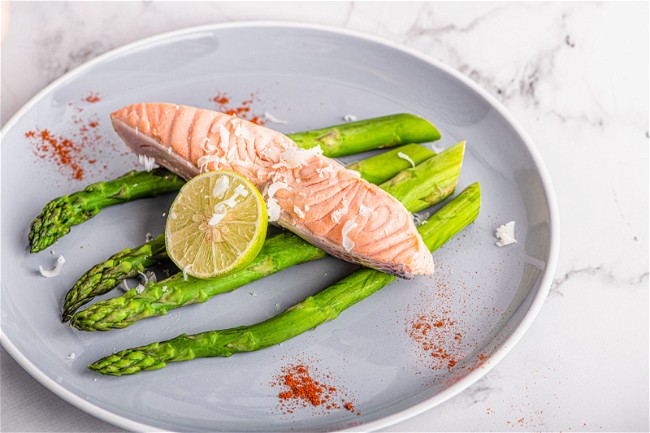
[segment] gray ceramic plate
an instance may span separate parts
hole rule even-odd
[[[540,308],[550,285],[558,252],[558,212],[549,179],[532,142],[493,98],[457,72],[404,48],[369,37],[331,29],[282,23],[243,23],[190,29],[149,39],[106,54],[64,76],[41,92],[4,127],[2,145],[2,345],[32,376],[70,403],[104,420],[131,430],[240,431],[379,429],[422,412],[463,390],[500,361],[527,329]],[[141,244],[147,233],[160,234],[171,197],[144,200],[109,209],[82,225],[47,250],[37,254],[27,253],[28,224],[49,199],[78,190],[91,181],[108,180],[136,166],[137,158],[127,152],[111,129],[107,114],[121,106],[142,101],[166,101],[218,109],[213,97],[227,94],[230,106],[250,106],[250,114],[268,113],[289,123],[266,123],[284,133],[341,123],[347,113],[363,118],[408,111],[432,120],[443,133],[439,148],[467,139],[468,148],[458,190],[478,180],[482,187],[482,209],[478,221],[434,254],[438,269],[435,277],[396,282],[343,313],[338,319],[276,347],[249,354],[174,364],[155,372],[120,378],[98,376],[84,366],[116,350],[173,336],[257,322],[267,318],[342,277],[351,267],[333,259],[302,265],[214,299],[121,330],[104,333],[79,333],[58,321],[63,295],[84,271],[120,249]],[[358,413],[324,408],[298,407],[291,413],[283,413],[274,380],[285,365],[302,361],[312,368],[315,376],[339,389],[333,400],[353,402]],[[83,180],[72,180],[70,167],[51,157],[38,139],[26,137],[26,132],[46,129],[77,144],[88,138],[79,167],[85,171]],[[518,243],[504,248],[495,247],[494,228],[514,219]],[[428,347],[409,336],[417,319],[440,325]],[[51,267],[57,254],[68,259],[59,277],[48,279],[39,275],[38,266]]]

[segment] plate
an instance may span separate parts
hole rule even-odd
[[[352,32],[297,24],[260,22],[207,26],[161,35],[112,51],[65,75],[42,91],[8,122],[2,133],[2,344],[24,369],[63,399],[95,416],[129,430],[207,431],[372,430],[385,427],[420,413],[459,393],[490,370],[519,340],[540,309],[551,284],[559,248],[557,208],[550,180],[534,145],[503,107],[479,87],[456,71],[401,46]],[[458,190],[478,180],[482,188],[482,209],[478,220],[434,254],[438,269],[433,277],[398,281],[342,313],[339,318],[283,344],[254,353],[173,364],[162,370],[119,378],[99,376],[88,370],[85,365],[113,351],[179,335],[259,322],[340,279],[351,267],[333,259],[303,264],[202,304],[179,309],[121,330],[98,333],[81,333],[60,322],[59,315],[65,293],[85,270],[123,248],[141,244],[148,233],[160,234],[171,196],[142,200],[107,209],[40,254],[27,253],[28,224],[49,199],[78,190],[90,182],[111,179],[139,165],[113,132],[107,115],[121,106],[142,101],[166,101],[214,109],[239,109],[241,117],[272,115],[266,125],[285,133],[341,123],[346,114],[364,118],[409,111],[433,121],[444,135],[435,145],[441,149],[466,139],[468,146]],[[278,378],[283,368],[299,362],[308,366],[314,378],[336,388],[331,401],[340,407],[290,407],[279,398]],[[494,229],[509,221],[516,221],[517,244],[502,248],[495,246]],[[59,254],[67,259],[60,276],[43,279],[38,266],[51,267]],[[429,321],[437,331],[428,342],[414,336],[418,321]],[[43,141],[44,130],[59,144],[56,152]],[[353,403],[354,411],[342,408],[344,401]],[[65,146],[84,147],[79,154]]]

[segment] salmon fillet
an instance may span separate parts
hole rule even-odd
[[[138,154],[153,158],[157,163],[187,179],[209,170],[231,170],[249,179],[262,193],[268,206],[269,220],[291,231],[335,257],[408,279],[417,274],[432,275],[434,268],[432,256],[416,229],[411,215],[400,202],[376,186],[366,181],[334,160],[324,156],[319,148],[301,149],[285,135],[237,117],[214,111],[166,103],[141,103],[125,107],[111,114],[111,120],[116,131],[126,144]]]

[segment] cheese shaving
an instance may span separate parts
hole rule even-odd
[[[204,137],[201,146],[202,150],[206,152],[207,153],[214,153],[217,149],[216,145],[215,145],[211,142],[210,141],[208,137]],[[171,148],[172,147],[168,148],[171,149]]]
[[[268,219],[269,222],[274,222],[278,220],[280,216],[281,210],[280,206],[275,198],[269,197],[266,203],[267,207]]]
[[[414,162],[408,155],[402,152],[398,152],[397,155],[398,157],[407,161],[411,164],[412,167],[415,167],[416,164]]]
[[[240,124],[236,126],[234,133],[235,136],[245,139],[248,139],[250,136],[250,131],[242,124]]]
[[[238,185],[235,189],[232,196],[229,198],[223,201],[222,204],[231,208],[233,208],[238,202],[235,200],[240,196],[244,197],[248,196],[249,193],[243,185]]]
[[[229,144],[230,142],[230,131],[222,125],[219,130],[220,138],[221,142],[220,142],[222,149],[225,149],[225,145]]]
[[[343,207],[340,208],[332,212],[331,217],[333,221],[337,224],[338,224],[343,215],[347,214],[348,210],[348,204],[344,203]]]
[[[276,192],[280,189],[285,189],[289,190],[289,186],[285,183],[280,181],[272,183],[269,187],[267,193],[269,198],[273,198],[274,197]]]
[[[215,183],[214,188],[213,186],[212,196],[215,198],[221,199],[224,195],[228,189],[230,181],[230,178],[227,176],[221,176]]]
[[[42,276],[45,277],[49,278],[57,276],[61,271],[62,267],[66,260],[65,259],[63,255],[60,255],[56,260],[56,262],[54,268],[50,270],[44,269],[42,265],[39,265],[39,270]]]
[[[318,145],[309,149],[303,149],[296,147],[292,147],[288,149],[280,154],[280,162],[272,167],[274,168],[286,167],[289,168],[296,168],[305,165],[310,158],[317,155],[322,155],[323,151]]]
[[[208,225],[212,226],[216,226],[226,215],[227,214],[227,210],[226,206],[222,203],[220,203],[214,206],[214,212],[212,216],[208,222]]]
[[[293,206],[295,207],[293,209],[297,216],[302,219],[303,218],[305,217],[305,213],[297,206]]]
[[[342,229],[342,245],[346,251],[346,252],[350,252],[354,246],[354,242],[348,237],[349,233],[355,228],[357,227],[357,223],[353,220],[348,220],[344,225]]]
[[[269,121],[273,123],[280,124],[286,124],[290,123],[288,121],[279,119],[271,114],[267,112],[265,112],[264,115],[264,119]]]
[[[514,232],[515,221],[511,221],[507,223],[498,227],[495,232],[495,235],[497,239],[496,245],[500,247],[506,246],[517,242]]]
[[[141,165],[143,165],[145,170],[147,171],[151,171],[156,165],[155,159],[151,157],[144,155],[140,154],[142,155],[138,155],[139,163]]]
[[[222,161],[221,157],[214,155],[204,155],[198,159],[197,164],[201,173],[208,172],[208,166],[210,163],[214,163],[214,169],[220,168]]]

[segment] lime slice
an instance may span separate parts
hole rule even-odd
[[[227,171],[213,171],[195,177],[183,186],[170,208],[166,223],[165,237],[167,253],[172,260],[185,274],[204,279],[212,278],[242,269],[251,263],[258,254],[265,240],[268,223],[267,210],[263,199],[256,187],[243,177],[235,173]]]

